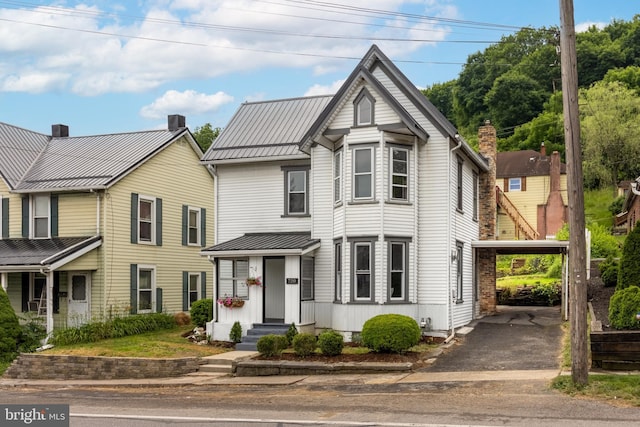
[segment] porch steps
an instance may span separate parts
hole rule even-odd
[[[257,354],[253,351],[232,351],[211,356],[203,357],[202,362],[198,370],[199,371],[193,375],[213,375],[217,376],[221,375],[230,374],[233,372],[233,364],[236,362],[249,359]]]
[[[242,338],[242,342],[235,345],[236,350],[249,351],[257,351],[257,342],[261,336],[272,334],[285,336],[289,328],[289,324],[277,323],[262,323],[258,324],[253,324],[253,327],[247,331],[247,335]]]

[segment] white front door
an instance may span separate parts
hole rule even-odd
[[[68,326],[79,326],[86,323],[90,320],[90,273],[69,273],[68,294]]]

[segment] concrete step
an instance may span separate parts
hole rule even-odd
[[[257,351],[257,342],[262,336],[271,334],[280,335],[286,335],[290,325],[279,323],[262,323],[260,324],[253,324],[252,328],[248,330],[246,335],[242,338],[242,342],[235,345],[236,350],[251,351]]]
[[[249,359],[258,353],[254,351],[239,351],[236,347],[236,350],[202,358],[202,363],[199,368],[198,372],[205,374],[229,374],[233,373],[234,363],[240,361]]]

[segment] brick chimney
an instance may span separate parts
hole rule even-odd
[[[67,125],[59,124],[56,124],[52,125],[52,137],[68,137],[69,135],[69,128]]]
[[[168,130],[171,131],[176,131],[182,128],[186,127],[186,120],[185,116],[179,115],[168,115]]]
[[[544,141],[543,143],[542,141],[540,149],[540,153],[542,156],[546,156],[546,149]]]

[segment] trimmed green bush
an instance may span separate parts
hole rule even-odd
[[[305,333],[301,333],[296,335],[293,339],[292,344],[294,352],[299,356],[306,357],[314,353],[317,346],[317,340],[315,334]]]
[[[298,331],[295,325],[295,323],[291,323],[286,334],[287,341],[289,346],[292,345],[294,337],[298,334]]]
[[[0,288],[0,361],[11,361],[17,356],[18,342],[21,335],[21,329],[18,318],[15,313],[11,305],[8,297],[4,289]]]
[[[543,284],[538,283],[533,287],[531,291],[531,295],[534,299],[539,300],[545,301],[549,306],[553,306],[560,302],[561,296],[561,290],[559,285],[551,283]]]
[[[415,320],[408,316],[397,314],[382,314],[374,317],[366,321],[363,327],[362,334],[362,341],[365,346],[375,352],[386,353],[401,353],[406,351],[413,346],[419,343],[421,336],[421,331],[419,326]]]
[[[344,346],[344,341],[343,336],[339,333],[332,330],[328,330],[321,333],[318,338],[318,346],[322,354],[328,356],[336,356],[341,354]]]
[[[22,353],[29,353],[34,351],[41,346],[42,341],[47,336],[46,329],[44,325],[44,319],[38,316],[28,313],[26,316],[22,317],[23,323],[21,327],[21,333],[19,341],[18,351]]]
[[[262,355],[266,357],[271,357],[276,356],[281,354],[283,350],[287,348],[288,346],[286,337],[282,335],[268,334],[270,335],[265,335],[259,338],[256,345],[257,347],[257,351]]]
[[[637,314],[640,313],[640,288],[632,285],[624,289],[616,290],[611,298],[609,308],[609,320],[612,327],[616,329],[640,329],[640,320],[637,319]]]
[[[609,257],[599,265],[600,275],[601,278],[605,287],[612,287],[617,285],[618,276],[619,272],[619,264],[613,257]]]
[[[624,289],[630,286],[640,286],[640,222],[638,222],[635,228],[627,236],[624,243],[620,265],[617,285],[616,289],[619,290]]]
[[[242,328],[239,321],[235,321],[230,331],[229,337],[231,342],[238,343],[240,343],[242,339]]]
[[[190,313],[193,324],[199,327],[204,327],[206,323],[213,319],[213,300],[206,298],[193,302],[191,306]]]

